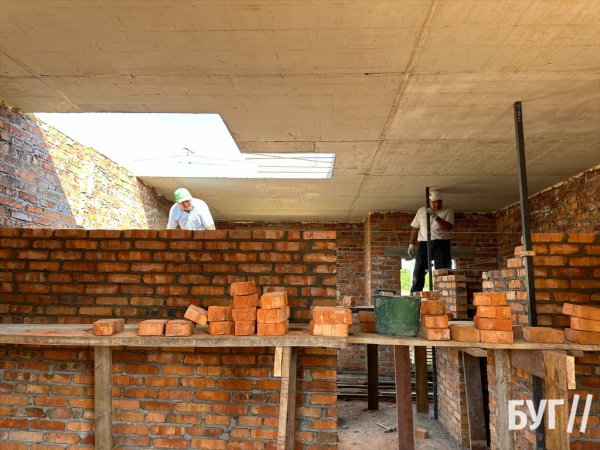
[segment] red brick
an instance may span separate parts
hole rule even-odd
[[[420,325],[419,332],[419,336],[423,337],[429,340],[450,340],[450,328],[426,328]]]
[[[529,342],[544,343],[564,343],[564,331],[547,327],[523,327],[523,336],[524,340]]]
[[[254,281],[247,281],[245,282],[237,282],[231,284],[231,295],[236,296],[249,295],[256,294],[256,287]]]
[[[421,323],[423,327],[428,328],[448,328],[448,315],[421,315]]]
[[[375,318],[375,313],[370,311],[359,311],[359,322],[362,323],[373,323],[376,321]]]
[[[473,304],[477,306],[507,306],[506,292],[477,292],[473,294]]]
[[[421,315],[442,315],[446,313],[446,309],[444,301],[441,300],[437,301],[421,301],[420,311]]]
[[[235,333],[235,322],[231,321],[222,321],[218,322],[209,322],[208,332],[212,335],[227,335],[231,334],[231,335]]]
[[[600,332],[595,332],[575,330],[570,328],[565,328],[565,340],[571,342],[575,342],[580,344],[593,345],[600,345]]]
[[[477,306],[477,316],[481,318],[511,319],[512,315],[510,306]]]
[[[315,324],[352,324],[352,313],[350,309],[338,307],[311,306],[312,319]]]
[[[473,325],[460,325],[450,323],[450,331],[451,339],[461,342],[480,342],[480,331]]]
[[[435,300],[439,299],[441,295],[441,291],[437,290],[433,290],[435,291],[424,291],[420,292],[420,296],[423,298],[434,300]]]
[[[256,323],[253,319],[249,321],[235,321],[235,336],[241,336],[252,335],[256,334]]]
[[[165,327],[167,320],[159,319],[152,319],[140,322],[139,327],[138,335],[143,336],[160,336],[164,335]]]
[[[257,334],[260,336],[277,336],[284,335],[288,332],[288,328],[289,324],[287,320],[280,323],[257,323]]]
[[[600,332],[600,320],[596,320],[586,319],[574,316],[571,316],[570,328],[576,330],[594,332]]]
[[[248,308],[234,308],[232,311],[232,316],[234,321],[245,321],[243,322],[251,321],[255,322],[257,319],[257,307],[250,307]]]
[[[256,318],[257,322],[262,323],[280,323],[284,321],[289,318],[290,312],[289,306],[284,308],[272,309],[261,309],[257,311]]]
[[[234,308],[238,309],[249,308],[256,308],[258,305],[258,294],[253,294],[251,295],[235,295],[233,298],[233,302]]]
[[[512,331],[485,330],[480,330],[480,336],[481,342],[494,343],[513,343],[513,335]]]
[[[233,308],[228,306],[208,306],[208,322],[218,322],[233,321]]]
[[[374,322],[361,322],[359,325],[359,329],[361,333],[375,333],[377,332],[376,327],[376,323]]]
[[[316,323],[311,321],[309,325],[309,333],[312,335],[323,336],[348,337],[348,324],[336,324]]]
[[[171,320],[166,323],[165,332],[165,336],[179,336],[183,337],[191,335],[195,330],[196,325],[193,321],[185,320],[178,319],[176,320]]]
[[[124,330],[125,320],[121,318],[117,319],[102,319],[98,320],[93,323],[94,335],[112,335],[120,332]]]
[[[600,320],[600,307],[595,306],[579,305],[564,303],[562,313],[566,315],[578,317],[585,319]]]
[[[188,319],[203,326],[207,325],[208,317],[208,312],[201,308],[194,305],[190,305],[184,314],[184,318]]]
[[[337,235],[336,231],[303,231],[302,234],[302,239],[305,240],[335,240]]]
[[[477,316],[478,318],[476,327],[481,330],[493,330],[512,331],[512,319],[505,319],[483,318]]]
[[[287,294],[284,290],[283,292],[277,291],[279,292],[269,292],[262,295],[260,301],[260,305],[262,309],[276,309],[285,308],[288,302],[287,299]]]

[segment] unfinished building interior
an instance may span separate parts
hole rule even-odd
[[[150,1],[0,0],[0,450],[125,449],[324,450],[366,448],[368,441],[353,446],[339,442],[341,404],[356,393],[341,393],[342,374],[364,375],[365,408],[375,410],[384,396],[377,380],[390,380],[398,423],[390,449],[435,448],[413,423],[413,407],[432,416],[454,446],[476,449],[600,449],[600,0],[354,0],[338,1],[154,0]],[[184,176],[140,176],[34,116],[41,113],[161,113],[220,114],[242,154],[336,154],[330,179],[223,178]],[[455,211],[452,239],[453,268],[430,271],[436,300],[443,300],[449,326],[484,321],[477,298],[504,298],[509,309],[511,341],[479,342],[422,334],[407,338],[360,330],[359,314],[372,311],[377,292],[407,290],[401,275],[416,211],[425,204],[428,187],[443,192],[444,204]],[[199,325],[190,337],[138,337],[140,321],[182,319],[190,305],[201,307],[233,306],[231,283],[254,281],[257,294],[286,292],[290,331],[280,336],[213,336]],[[178,186],[207,202],[217,225],[214,231],[167,230],[167,220]],[[344,304],[354,312],[348,336],[319,336],[308,332],[314,306],[333,307]],[[125,319],[125,331],[109,336],[96,336],[91,329],[97,319]]]

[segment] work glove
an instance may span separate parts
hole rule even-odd
[[[408,252],[407,252],[410,259],[413,259],[415,256],[414,245],[412,244],[410,244],[408,248]]]
[[[431,216],[432,220],[435,220],[437,217],[437,213],[430,208],[427,208],[427,213]]]

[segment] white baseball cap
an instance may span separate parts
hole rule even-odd
[[[441,193],[438,191],[432,190],[434,191],[430,191],[429,195],[429,199],[432,201],[438,201],[443,200]]]

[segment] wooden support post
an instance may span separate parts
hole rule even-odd
[[[514,450],[514,431],[509,429],[508,402],[511,398],[512,385],[511,381],[512,373],[509,351],[501,349],[495,349],[494,353],[496,368],[496,397],[497,403],[496,408],[496,412],[498,424],[498,437],[500,450]]]
[[[282,353],[282,365],[281,384],[279,414],[278,436],[277,441],[277,450],[294,450],[296,396],[297,362],[297,347],[284,347]]]
[[[484,405],[479,358],[463,352],[463,358],[464,374],[469,424],[469,430],[470,446],[471,450],[487,450],[487,436],[486,431],[487,425],[484,419],[485,415],[484,410]]]
[[[378,398],[379,394],[378,377],[378,344],[367,344],[367,390],[368,410],[378,410]]]
[[[422,346],[414,346],[415,360],[416,393],[417,412],[424,413],[429,413],[428,394],[428,385],[427,362],[427,348]]]
[[[547,414],[550,408],[554,408],[555,423],[553,428],[549,420],[549,415],[546,416],[548,426],[546,446],[548,450],[569,450],[569,437],[567,431],[569,417],[568,404],[568,397],[569,379],[574,378],[574,358],[562,353],[550,351],[543,351],[543,357],[545,368],[545,397],[550,403],[550,400],[563,400],[563,405],[552,406],[547,403],[546,412]]]
[[[409,346],[394,346],[396,394],[398,417],[398,440],[399,450],[414,450],[415,447],[414,442],[413,417],[411,379],[411,371],[409,350]]]
[[[94,409],[95,431],[95,450],[112,450],[112,351],[111,347],[106,347],[94,346]]]
[[[276,347],[275,350],[274,359],[274,363],[273,376],[276,377],[281,377],[282,369],[281,371],[282,363],[282,359],[283,347]]]

